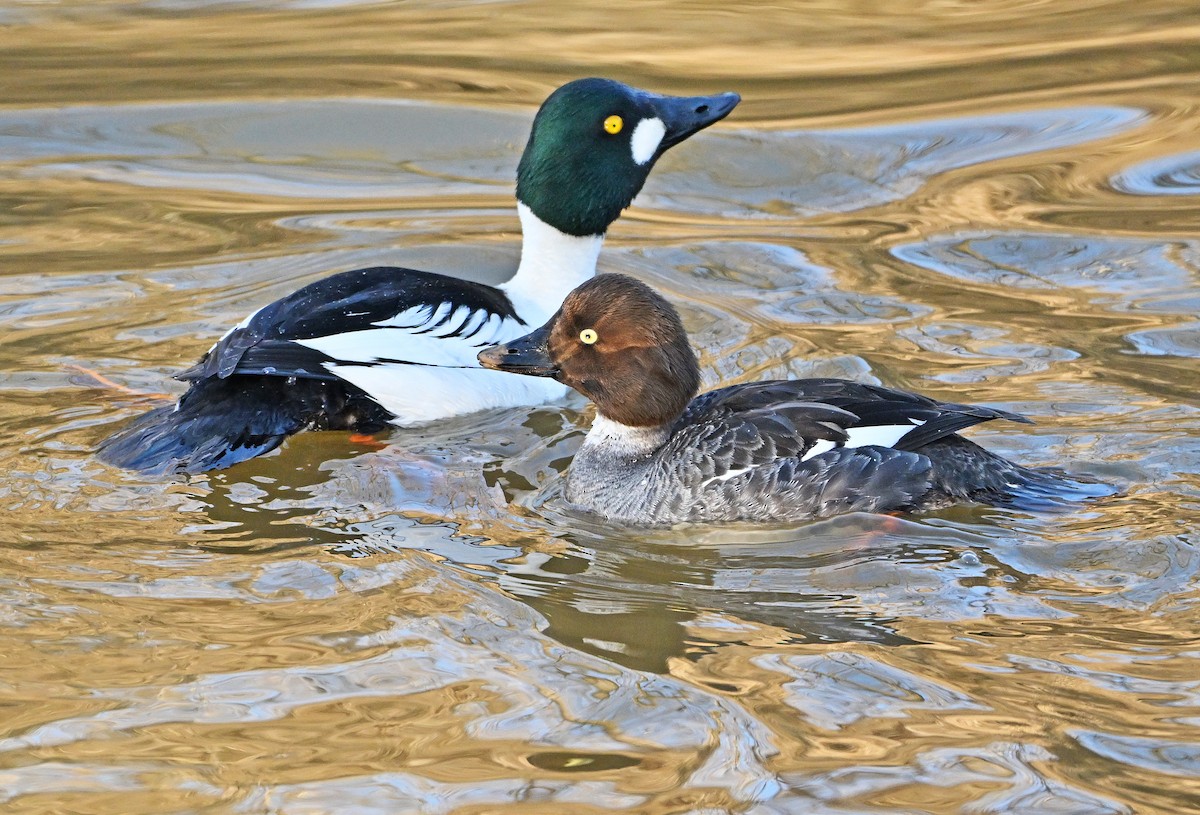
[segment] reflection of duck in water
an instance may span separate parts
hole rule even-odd
[[[730,386],[695,397],[700,379],[699,367],[677,313],[666,300],[636,279],[607,273],[579,285],[545,326],[528,335],[480,352],[480,362],[494,369],[553,378],[578,390],[597,406],[595,422],[567,472],[567,500],[608,519],[638,525],[664,525],[693,521],[796,521],[856,511],[882,512],[933,508],[963,501],[1025,505],[1109,493],[1102,485],[1079,483],[1058,472],[1019,466],[957,435],[957,431],[995,418],[1029,423],[1023,416],[991,408],[939,402],[916,394],[838,379],[780,380]]]
[[[523,233],[522,260],[514,278],[497,287],[405,268],[379,267],[346,272],[315,282],[259,310],[225,335],[196,365],[177,376],[191,385],[176,405],[154,409],[102,443],[98,455],[110,464],[150,472],[193,472],[226,467],[272,450],[292,434],[307,429],[341,429],[374,432],[389,424],[407,426],[489,408],[539,404],[566,395],[562,385],[501,375],[479,368],[475,356],[481,347],[516,336],[547,320],[573,286],[592,276],[606,229],[635,198],[658,158],[671,147],[726,116],[740,100],[735,93],[689,98],[656,95],[601,78],[573,81],[553,92],[538,112],[518,169],[516,194]]]

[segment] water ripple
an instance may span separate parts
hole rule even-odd
[[[724,789],[738,800],[750,802],[775,797],[783,788],[762,762],[775,753],[772,735],[736,704],[668,676],[650,676],[581,654],[537,633],[547,623],[524,604],[508,600],[420,557],[375,565],[388,581],[405,583],[409,595],[459,598],[460,612],[394,618],[392,629],[322,637],[322,644],[347,653],[373,651],[377,654],[327,665],[301,665],[208,675],[175,685],[96,689],[95,694],[117,706],[91,715],[56,720],[0,740],[0,752],[37,750],[80,742],[104,742],[119,734],[176,724],[249,724],[283,720],[307,706],[376,698],[400,698],[463,686],[464,681],[486,689],[487,707],[463,706],[463,735],[487,743],[517,742],[589,754],[616,751],[635,756],[664,750],[687,751],[697,755],[685,787]],[[362,566],[352,584],[363,591]]]
[[[553,807],[560,812],[581,811],[599,808],[612,811],[629,811],[649,804],[649,796],[621,792],[619,783],[583,780],[576,778],[560,780],[543,779],[534,784],[524,778],[516,778],[454,782],[431,779],[412,773],[393,772],[290,784],[262,784],[239,803],[238,812],[285,812],[289,815],[324,815],[331,812],[353,812],[359,815],[394,815],[399,812],[448,813],[465,809],[479,809],[491,812],[530,807]]]
[[[913,764],[900,767],[851,768],[810,777],[798,774],[786,776],[798,789],[820,800],[829,802],[877,796],[887,791],[909,786],[928,787],[925,796],[937,789],[939,797],[962,786],[956,797],[970,800],[966,811],[989,813],[1018,812],[1024,815],[1060,815],[1067,812],[1077,815],[1131,815],[1132,810],[1125,805],[1086,791],[1077,786],[1047,777],[1037,766],[1055,758],[1050,752],[1037,745],[1009,742],[995,742],[979,748],[941,748],[918,753]],[[967,791],[976,784],[999,789],[977,797]]]
[[[544,811],[811,813],[1181,813],[1192,804],[1200,714],[1195,616],[1199,607],[1200,415],[1194,407],[1200,284],[1195,94],[1188,69],[1198,30],[1179,8],[1141,4],[907,4],[865,17],[836,4],[720,9],[722,38],[698,9],[668,1],[613,34],[607,5],[555,8],[550,26],[476,2],[119,0],[109,3],[0,3],[0,20],[32,20],[3,57],[15,95],[0,112],[0,458],[1,742],[0,809],[259,812]],[[647,279],[680,307],[710,385],[774,376],[845,375],[1028,412],[1039,425],[974,427],[971,438],[1024,462],[1062,465],[1121,484],[1121,495],[1053,515],[964,506],[907,518],[852,516],[780,528],[615,529],[563,507],[560,478],[592,415],[582,399],[353,439],[342,433],[299,434],[274,455],[196,479],[149,480],[103,467],[91,454],[114,420],[152,402],[90,383],[74,363],[151,393],[248,312],[328,272],[387,262],[499,280],[516,265],[512,177],[538,98],[598,52],[635,84],[678,93],[733,88],[746,98],[732,118],[663,157],[634,208],[613,230],[600,266]],[[400,93],[449,103],[372,100]]]
[[[853,652],[830,652],[811,656],[762,656],[754,659],[755,665],[786,674],[792,678],[782,686],[787,692],[785,702],[803,713],[808,721],[826,730],[840,730],[864,719],[905,718],[909,710],[949,711],[954,710],[984,710],[989,709],[966,694],[933,681]]]
[[[1137,195],[1150,196],[1169,195],[1173,196],[1200,195],[1200,151],[1161,157],[1130,167],[1113,177],[1110,183],[1118,191]]]
[[[1141,769],[1176,776],[1200,778],[1200,745],[1195,742],[1175,742],[1159,737],[1150,738],[1085,730],[1075,730],[1072,734],[1083,746],[1096,753],[1117,762]]]
[[[1162,293],[1166,290],[1188,290],[1194,283],[1194,269],[1179,264],[1178,249],[1186,247],[1194,253],[1197,247],[1191,240],[1165,244],[1160,240],[1021,232],[969,233],[931,238],[923,242],[894,246],[891,253],[902,261],[944,275],[1006,288],[1051,290],[1061,288],[1089,289],[1120,299],[1129,307],[1149,293]]]
[[[1139,353],[1156,356],[1200,357],[1200,323],[1189,323],[1179,326],[1150,329],[1125,335]]]
[[[77,762],[62,762],[49,761],[25,767],[0,769],[0,803],[9,802],[27,795],[99,794],[141,791],[145,789],[144,778],[146,774],[160,769],[157,765],[141,762],[127,762],[118,767],[100,763],[90,765]]]
[[[1147,112],[1132,108],[1098,106],[1024,111],[863,128],[720,135],[701,148],[690,150],[686,160],[707,169],[709,177],[694,180],[724,191],[716,199],[734,207],[733,214],[756,218],[808,216],[832,212],[847,212],[900,200],[912,194],[931,177],[950,170],[1108,138],[1140,126],[1148,120]],[[712,204],[688,198],[684,190],[676,200],[691,211],[709,212]]]

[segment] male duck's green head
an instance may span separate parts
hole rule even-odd
[[[575,236],[602,235],[639,192],[657,159],[669,148],[726,116],[741,100],[736,92],[700,97],[676,97],[653,94],[609,79],[590,78],[573,81],[554,91],[539,110],[518,169],[517,198],[543,221],[563,232]]]

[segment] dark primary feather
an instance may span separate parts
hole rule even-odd
[[[186,381],[197,382],[209,379],[241,375],[248,376],[278,376],[338,383],[343,380],[324,366],[338,362],[320,351],[291,341],[264,338],[247,347],[239,350],[236,363],[224,377],[206,368],[207,359],[174,377]],[[219,344],[211,353],[220,353],[223,348]]]
[[[850,410],[854,409],[868,412],[863,417],[871,416],[871,423],[888,423],[889,416],[874,411],[892,411],[897,415],[919,415],[915,412],[922,408],[939,412],[949,410],[978,417],[982,420],[1001,418],[1029,424],[1029,419],[1014,413],[980,406],[943,402],[911,392],[835,378],[813,378],[800,380],[775,380],[731,386],[704,393],[695,399],[688,411],[706,409],[708,405],[723,402],[747,406],[768,406],[785,399],[822,403]]]
[[[238,374],[225,379],[213,377],[195,383],[176,405],[168,405],[149,411],[102,443],[96,454],[108,464],[153,474],[200,472],[229,466],[273,450],[289,436],[304,429],[356,429],[366,432],[382,429],[390,415],[360,390],[347,383],[246,376]]]

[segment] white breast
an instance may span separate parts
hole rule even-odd
[[[554,380],[530,377],[479,368],[450,368],[384,363],[370,366],[329,366],[330,371],[367,392],[376,401],[397,417],[391,423],[403,427],[425,424],[448,417],[484,410],[542,404],[563,399],[568,389]]]
[[[553,380],[532,378],[479,368],[477,353],[484,347],[527,333],[528,327],[515,320],[442,302],[414,307],[375,324],[373,329],[295,341],[337,360],[324,364],[327,370],[361,389],[397,417],[391,422],[399,426],[419,425],[447,417],[489,409],[538,404],[564,398],[568,389]]]

